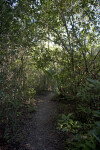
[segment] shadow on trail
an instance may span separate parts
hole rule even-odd
[[[47,93],[49,94],[41,95],[36,97],[37,103],[37,110],[35,114],[32,114],[32,118],[26,124],[24,128],[25,131],[27,131],[27,138],[25,143],[22,142],[21,144],[24,145],[24,148],[20,148],[20,150],[63,150],[63,143],[62,141],[63,135],[57,133],[56,126],[56,121],[55,121],[57,117],[57,110],[59,106],[60,105],[56,102],[52,101],[52,97],[55,96],[51,93]]]

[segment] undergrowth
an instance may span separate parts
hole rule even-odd
[[[100,110],[99,106],[100,106],[99,100],[100,96],[100,82],[96,80],[88,79],[86,84],[85,87],[83,87],[79,88],[79,90],[77,94],[78,103],[73,108],[76,110],[72,110],[72,112],[69,111],[70,109],[66,110],[67,113],[62,114],[59,120],[58,121],[58,125],[57,129],[65,133],[66,133],[66,149],[69,150],[99,150],[100,148]],[[69,136],[72,135],[71,137]],[[71,105],[70,106],[71,108]]]

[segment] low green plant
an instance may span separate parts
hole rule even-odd
[[[94,111],[92,112],[93,114],[94,124],[85,124],[78,121],[75,121],[73,117],[73,114],[71,113],[67,115],[63,114],[62,115],[60,120],[58,120],[58,125],[57,129],[61,131],[66,133],[66,135],[69,135],[71,132],[73,135],[72,139],[69,138],[69,141],[68,139],[66,140],[67,144],[67,149],[70,150],[99,150],[100,148],[100,112],[98,111]],[[83,130],[84,127],[84,132],[80,132]]]
[[[79,149],[84,150],[99,150],[100,148],[100,121],[95,121],[92,129],[87,132],[88,133],[82,134],[76,134],[73,139],[72,141],[67,141],[68,146],[68,150],[81,150]],[[98,111],[94,111],[93,113],[95,118],[94,119],[100,120],[100,112]]]
[[[67,135],[70,131],[71,132],[76,134],[78,131],[78,130],[81,126],[79,122],[78,121],[74,121],[72,118],[72,116],[73,116],[70,112],[67,116],[63,114],[62,114],[61,118],[58,122],[58,126],[57,129],[67,133]]]

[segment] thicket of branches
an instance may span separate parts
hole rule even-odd
[[[20,108],[23,108],[25,103],[29,100],[33,99],[36,92],[39,93],[44,90],[48,90],[53,91],[68,100],[74,100],[78,99],[80,104],[80,108],[83,114],[87,114],[87,110],[83,110],[86,108],[91,110],[91,111],[99,109],[100,91],[99,92],[100,62],[99,64],[100,56],[100,39],[99,10],[99,0],[86,0],[88,1],[81,0],[77,1],[71,0],[42,0],[38,1],[32,0],[0,0],[0,26],[1,24],[0,33],[0,81],[1,85],[0,96],[0,117],[1,121],[0,126],[2,125],[5,138],[13,140],[10,136],[12,132],[16,137],[18,126],[18,120],[23,113],[22,110],[20,113]],[[85,105],[81,104],[84,103]]]

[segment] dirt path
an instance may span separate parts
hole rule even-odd
[[[26,125],[24,129],[25,130],[27,130],[28,135],[27,135],[28,137],[26,141],[26,143],[24,143],[24,148],[19,149],[22,150],[64,150],[63,147],[62,140],[63,136],[59,135],[58,135],[55,124],[55,119],[57,115],[57,111],[58,105],[57,103],[51,100],[53,95],[49,93],[50,94],[38,96],[36,99],[38,101],[37,104],[37,110],[35,114],[32,114],[32,118]]]

